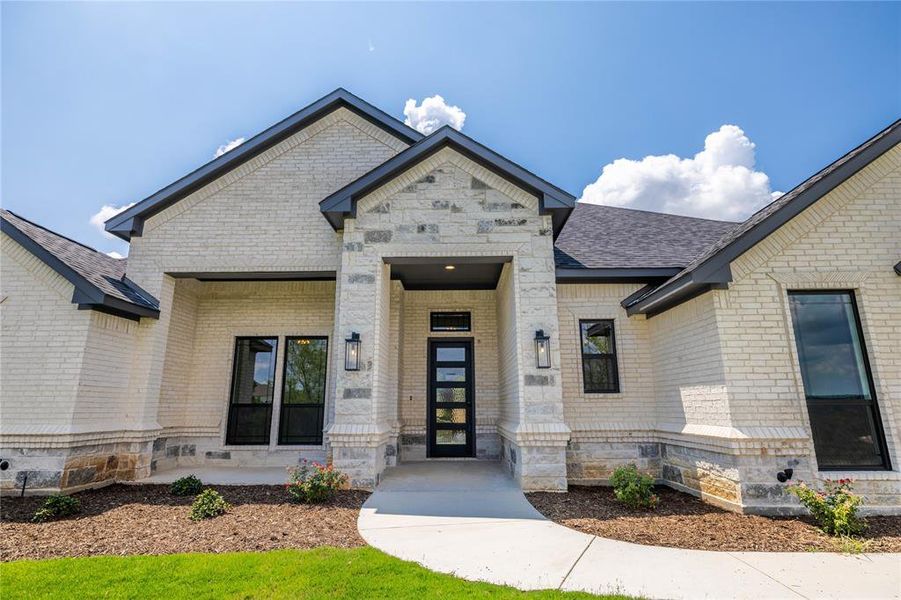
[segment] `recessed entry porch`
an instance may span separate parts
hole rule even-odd
[[[503,416],[499,357],[502,334],[498,328],[499,302],[508,292],[503,286],[504,271],[510,269],[510,257],[390,257],[383,259],[390,271],[392,314],[397,320],[391,324],[392,349],[397,357],[396,421],[398,460],[404,462],[438,459],[500,459],[501,443],[497,427]]]

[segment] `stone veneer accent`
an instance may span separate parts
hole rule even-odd
[[[436,257],[494,256],[509,257],[498,291],[499,314],[507,315],[499,325],[499,338],[508,345],[500,349],[500,435],[515,444],[526,446],[550,446],[568,440],[568,428],[564,425],[558,354],[553,355],[554,368],[539,373],[535,368],[531,339],[538,328],[557,335],[556,298],[550,217],[537,215],[537,199],[447,147],[358,201],[356,218],[346,221],[339,293],[336,337],[342,339],[354,331],[361,333],[364,368],[337,378],[335,422],[329,431],[336,466],[350,473],[354,484],[368,487],[376,484],[385,462],[383,446],[396,444],[397,401],[389,392],[397,387],[391,365],[390,304],[390,266],[382,262],[385,257]],[[545,455],[534,454],[534,460],[519,462],[513,473],[526,489],[566,489],[565,462],[561,459],[548,466]],[[365,389],[366,395],[351,392]]]

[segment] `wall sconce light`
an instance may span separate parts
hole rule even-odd
[[[536,330],[535,335],[536,361],[538,369],[550,368],[550,338],[545,334],[543,330]]]
[[[345,360],[345,371],[359,371],[360,355],[360,335],[356,332],[352,332],[349,338],[346,339]]]

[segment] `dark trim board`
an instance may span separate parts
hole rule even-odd
[[[166,274],[178,279],[195,279],[206,282],[221,281],[239,282],[247,281],[336,281],[336,271],[257,271],[255,272],[172,272]]]
[[[554,238],[560,232],[574,206],[575,197],[450,127],[444,126],[438,130],[324,199],[320,203],[320,210],[335,230],[343,230],[345,218],[356,217],[356,206],[359,199],[446,147],[450,147],[501,177],[513,183],[538,198],[539,214],[552,216]]]
[[[422,139],[423,135],[358,97],[343,89],[339,88],[248,140],[236,148],[211,161],[108,220],[105,225],[107,231],[127,241],[133,236],[142,236],[144,221],[233,169],[251,159],[326,115],[341,107],[348,109],[407,144],[412,144]]]

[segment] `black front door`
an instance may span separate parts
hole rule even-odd
[[[472,349],[472,339],[430,339],[429,345],[428,436],[428,457],[474,457],[474,391]]]

